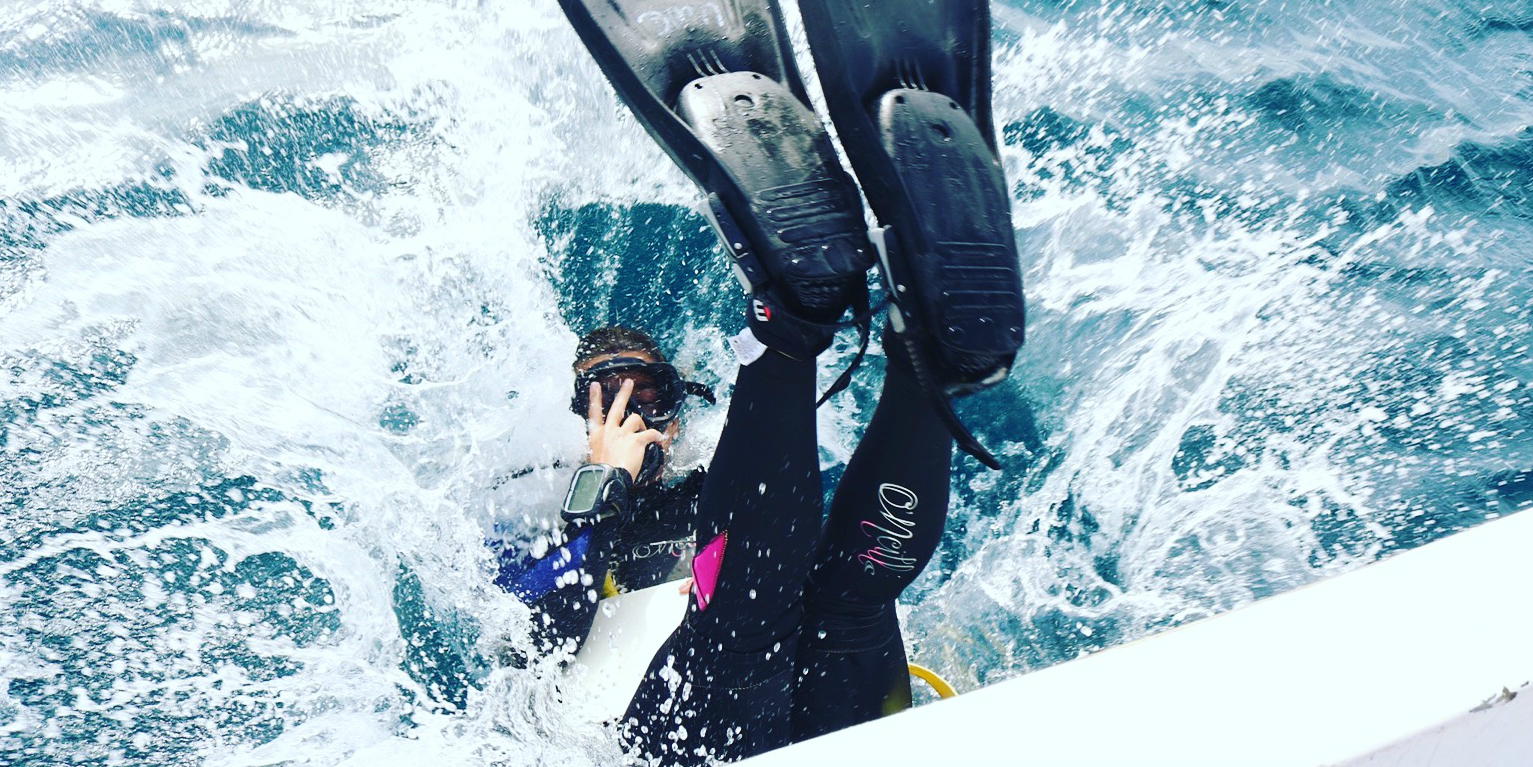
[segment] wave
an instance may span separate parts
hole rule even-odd
[[[0,29],[0,76],[35,77],[66,72],[99,73],[128,68],[165,75],[179,70],[199,66],[198,44],[208,38],[231,38],[252,39],[293,36],[293,31],[239,17],[200,17],[160,11],[125,14],[75,7],[43,8],[11,17]]]
[[[1439,164],[1419,168],[1391,183],[1386,189],[1392,198],[1406,205],[1432,205],[1477,216],[1526,220],[1533,219],[1533,128],[1527,128],[1514,137],[1498,143],[1466,142],[1456,147],[1449,159]]]
[[[42,763],[84,760],[171,764],[603,762],[613,746],[601,731],[567,722],[544,672],[511,663],[530,617],[490,584],[486,527],[544,525],[564,475],[550,467],[579,453],[579,420],[564,410],[575,334],[612,321],[648,326],[691,372],[727,392],[734,364],[720,339],[740,324],[738,292],[683,179],[620,109],[553,5],[318,3],[242,5],[238,14],[190,3],[142,14],[57,4],[0,22],[0,68],[19,129],[0,146],[21,168],[0,210],[0,560],[0,753]],[[915,658],[970,686],[1000,680],[1283,591],[1533,504],[1533,355],[1529,355],[1529,120],[1523,39],[1498,25],[1521,23],[1522,5],[1089,2],[998,3],[997,116],[1026,270],[1030,337],[1012,381],[956,406],[1010,467],[1002,474],[955,462],[952,514],[938,557],[901,604]],[[851,389],[821,411],[822,464],[834,481],[877,394],[882,362],[877,347]],[[724,417],[719,407],[690,412],[686,461],[704,461]],[[821,365],[825,385],[852,353],[844,337]],[[58,83],[109,82],[85,104]]]

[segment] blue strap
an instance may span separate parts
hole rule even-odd
[[[560,577],[566,573],[580,569],[590,546],[593,526],[582,526],[572,539],[539,559],[510,548],[501,550],[499,572],[494,583],[529,604],[530,604],[557,588]]]

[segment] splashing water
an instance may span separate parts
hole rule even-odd
[[[548,668],[516,669],[504,659],[527,644],[528,611],[492,585],[487,529],[546,525],[582,435],[565,405],[575,334],[611,320],[650,327],[697,378],[728,386],[733,365],[720,340],[738,327],[740,303],[687,182],[622,110],[552,3],[97,1],[12,8],[0,25],[0,762],[24,764],[582,764],[611,762],[617,746],[558,705]],[[1533,311],[1533,34],[1522,2],[1116,2],[997,3],[995,109],[1027,273],[1030,342],[1010,383],[959,405],[1011,468],[996,475],[959,460],[948,537],[902,607],[915,655],[964,687],[997,681],[1310,582],[1533,504]],[[827,476],[837,476],[879,389],[877,360],[820,418]],[[682,461],[705,462],[723,415],[717,408],[692,411]],[[844,340],[821,366],[827,380],[851,354]]]

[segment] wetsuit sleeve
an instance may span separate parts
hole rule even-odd
[[[563,541],[551,546],[540,557],[507,549],[501,552],[496,584],[519,598],[533,609],[534,634],[540,650],[547,652],[566,645],[572,652],[582,645],[593,623],[601,586],[606,577],[617,540],[618,519],[613,518],[596,524],[567,527],[560,536]]]

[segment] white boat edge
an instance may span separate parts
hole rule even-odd
[[[673,581],[641,590],[603,599],[585,643],[569,669],[569,700],[586,720],[595,723],[614,721],[621,717],[655,654],[684,617],[689,597],[684,581]]]
[[[1204,620],[968,693],[756,757],[749,766],[862,765],[929,767],[935,764],[1002,764],[1211,767],[1236,765],[1442,767],[1533,766],[1533,514],[1519,512],[1353,571]]]

